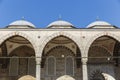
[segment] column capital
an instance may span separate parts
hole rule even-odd
[[[86,65],[88,60],[87,58],[82,58],[81,62],[82,62],[83,65]]]
[[[40,57],[36,57],[36,64],[39,65],[41,64],[41,58]]]

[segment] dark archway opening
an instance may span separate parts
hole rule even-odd
[[[35,76],[35,53],[34,49],[32,45],[28,40],[23,37],[19,36],[13,36],[9,38],[4,41],[0,46],[0,80],[16,80],[20,77],[28,74],[29,75]]]
[[[98,38],[94,41],[89,49],[88,56],[88,74],[89,80],[97,80],[97,79],[93,77],[93,74],[96,70],[98,72],[99,69],[99,72],[102,72],[109,74],[116,78],[118,80],[118,71],[120,71],[116,68],[119,66],[119,54],[120,46],[119,42],[115,39],[109,36],[104,35],[106,36],[102,36]],[[105,79],[101,77],[102,78],[98,79],[99,80],[105,80]],[[100,73],[99,74],[97,73],[95,74],[94,75],[99,75],[100,78]],[[102,73],[101,74],[102,76]]]
[[[66,37],[61,35],[61,36],[56,37],[49,41],[46,45],[43,51],[42,58],[42,64],[41,69],[42,67],[41,76],[42,74],[42,79],[47,79],[45,80],[49,79],[54,80],[63,75],[69,75],[73,77],[77,80],[82,80],[82,75],[81,60],[81,55],[80,50],[76,44],[75,42],[70,39]],[[47,77],[44,77],[45,76]]]

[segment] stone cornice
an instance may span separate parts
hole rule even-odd
[[[120,29],[119,28],[115,29],[112,28],[108,29],[93,29],[83,28],[69,29],[42,29],[38,28],[32,29],[7,29],[1,28],[0,31],[120,31]]]

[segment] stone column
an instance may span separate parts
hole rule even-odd
[[[83,76],[83,80],[88,80],[88,75],[87,72],[88,74],[87,69],[87,59],[86,58],[84,59],[83,57],[82,62],[82,70]]]
[[[42,58],[38,57],[36,59],[36,80],[41,80],[41,59]]]

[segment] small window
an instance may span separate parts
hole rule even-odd
[[[34,76],[35,76],[36,69],[36,65],[35,58],[31,58],[35,56],[32,56],[32,57],[28,59],[28,74]]]
[[[72,57],[70,56],[68,57],[66,57],[66,75],[74,75],[74,61]]]
[[[56,67],[55,66],[56,62],[54,57],[52,56],[51,56],[47,58],[47,74],[50,76],[56,75],[55,74]]]
[[[20,58],[19,61],[19,75],[26,75],[28,72],[28,59],[26,58]]]
[[[17,56],[12,56],[14,57],[10,58],[9,71],[9,76],[17,76],[18,74],[19,62],[19,60]]]

